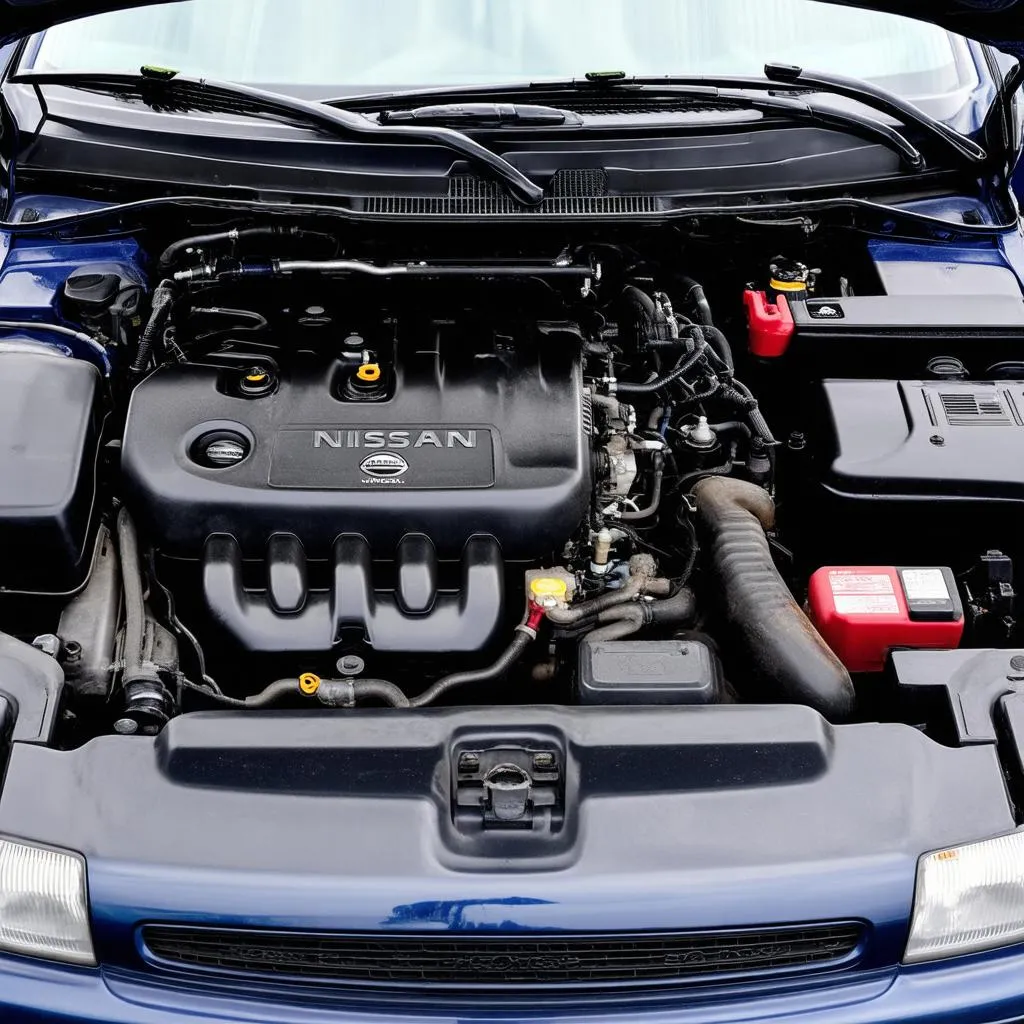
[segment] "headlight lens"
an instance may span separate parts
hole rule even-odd
[[[913,917],[904,963],[917,963],[995,948],[1024,940],[1024,831],[1005,836],[929,854],[919,860]]]
[[[0,950],[81,965],[96,965],[90,931],[84,859],[80,855],[8,840],[0,840]]]

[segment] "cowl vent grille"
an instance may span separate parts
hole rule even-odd
[[[448,196],[385,196],[369,197],[365,200],[367,212],[377,214],[436,216],[457,215],[534,217],[553,216],[626,216],[658,213],[661,208],[659,198],[648,195],[608,195],[606,174],[602,170],[579,169],[557,171],[541,204],[536,207],[523,206],[509,196],[500,184],[474,175],[458,175],[450,178]]]

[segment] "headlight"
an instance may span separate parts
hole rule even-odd
[[[0,840],[0,951],[4,951],[89,966],[96,964],[90,932],[84,859],[77,854],[40,847],[9,840]]]
[[[904,963],[915,963],[971,953],[1024,941],[1024,831],[1005,836],[929,854],[919,860],[913,917]]]

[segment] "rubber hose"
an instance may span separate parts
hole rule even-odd
[[[410,708],[410,701],[407,695],[395,684],[385,680],[372,679],[353,680],[352,687],[353,698],[355,702],[366,699],[379,699],[396,708]]]
[[[245,698],[244,705],[249,708],[260,708],[269,706],[286,696],[298,694],[299,690],[298,679],[279,679],[269,685],[259,693]]]
[[[612,609],[602,615],[599,621],[606,623],[588,634],[588,639],[593,642],[611,641],[623,639],[636,633],[647,623],[645,610],[641,605],[634,605]]]
[[[696,614],[696,598],[692,591],[683,587],[674,595],[666,599],[644,604],[635,604],[608,609],[599,616],[600,627],[587,635],[590,640],[599,641],[617,640],[634,634],[647,625],[667,627],[680,627],[692,621]]]
[[[704,324],[703,328],[706,340],[728,370],[732,372],[735,368],[734,358],[731,345],[723,332],[712,324]]]
[[[656,601],[648,606],[652,625],[677,627],[687,624],[695,618],[697,610],[696,597],[691,589],[684,587],[678,590],[676,594],[663,600]]]
[[[774,526],[775,506],[767,492],[752,483],[731,478],[715,477],[699,481],[693,489],[700,521],[710,537],[711,558],[723,592],[727,620],[739,638],[751,663],[765,680],[773,680],[790,700],[813,707],[831,722],[847,720],[854,711],[855,695],[850,675],[801,610],[774,565],[765,532]]]
[[[516,663],[535,638],[535,634],[524,627],[520,626],[508,647],[493,664],[483,669],[452,674],[437,681],[421,694],[409,700],[409,706],[415,708],[426,706],[453,689],[472,684],[492,681],[501,677]]]
[[[151,675],[143,670],[145,627],[145,612],[142,580],[137,535],[134,524],[126,508],[122,508],[119,513],[116,526],[125,606],[125,622],[123,659],[124,663],[123,678],[126,684],[139,679],[150,680]]]
[[[717,423],[709,423],[708,427],[717,434],[724,434],[734,432],[739,432],[744,433],[749,438],[752,432],[750,426],[744,422],[736,420]]]
[[[194,236],[178,240],[166,248],[159,259],[158,272],[165,275],[171,271],[182,254],[190,248],[207,248],[246,241],[269,240],[284,237],[335,241],[329,235],[319,232],[314,232],[293,227],[271,226],[263,226]]]
[[[631,577],[622,587],[617,590],[607,592],[597,597],[579,603],[567,608],[552,608],[547,610],[546,616],[553,624],[561,626],[573,626],[597,615],[601,612],[613,607],[630,603],[639,595],[646,581],[639,577]]]
[[[656,308],[653,299],[642,290],[632,285],[628,285],[623,288],[620,298],[622,308],[618,321],[619,337],[624,341],[628,340],[628,346],[636,351],[655,333]]]
[[[703,326],[710,326],[714,323],[711,308],[702,285],[691,277],[684,275],[677,275],[673,278],[682,287],[687,290],[683,300],[683,306],[691,305],[696,313],[696,318]]]
[[[675,367],[672,371],[660,378],[643,383],[637,383],[621,382],[617,383],[616,390],[618,394],[635,395],[651,394],[661,390],[681,377],[693,367],[703,353],[707,344],[702,335],[698,341],[695,351]]]
[[[664,457],[660,452],[655,455],[654,468],[654,476],[652,488],[648,505],[644,508],[633,511],[624,511],[619,514],[620,520],[624,522],[634,522],[646,520],[657,514],[661,501],[664,472]]]

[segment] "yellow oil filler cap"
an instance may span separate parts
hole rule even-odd
[[[568,587],[566,581],[556,577],[538,577],[530,581],[530,594],[534,602],[542,606],[548,606],[565,602],[567,598]]]
[[[376,383],[381,379],[382,373],[380,365],[376,363],[368,363],[360,366],[356,373],[357,378],[362,382],[371,383]]]
[[[302,693],[308,695],[313,695],[317,693],[321,683],[320,677],[313,673],[304,673],[299,678],[299,688]]]

